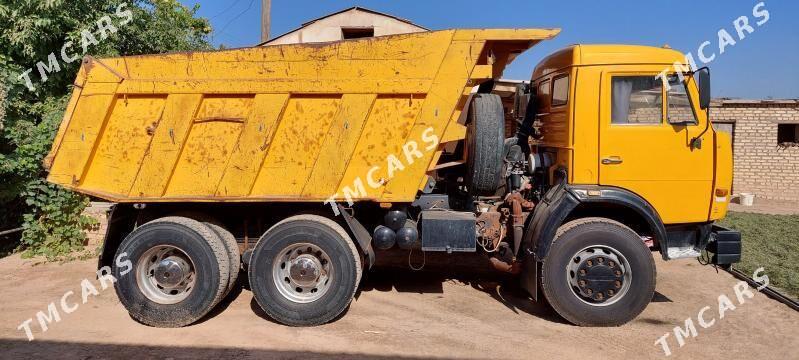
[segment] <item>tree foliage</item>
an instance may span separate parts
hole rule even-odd
[[[207,38],[212,28],[207,20],[196,16],[198,7],[188,8],[175,0],[11,0],[0,0],[0,71],[0,230],[21,226],[25,228],[20,245],[31,255],[44,255],[53,258],[80,248],[85,239],[83,231],[93,223],[81,213],[88,203],[88,198],[46,183],[42,161],[49,150],[62,117],[81,61],[63,62],[61,51],[66,47],[68,56],[80,57],[87,55],[103,57],[211,49]],[[60,71],[40,73],[37,63],[47,64],[52,53],[59,61]],[[102,34],[99,30],[105,18],[116,20],[115,31]],[[130,20],[122,24],[119,13],[129,9]],[[22,76],[26,71],[35,89],[31,90]],[[88,33],[95,41],[86,41]]]

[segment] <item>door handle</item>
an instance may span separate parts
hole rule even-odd
[[[610,156],[612,157],[605,158],[600,161],[604,165],[612,165],[621,164],[624,162],[623,161],[620,157],[616,156]]]

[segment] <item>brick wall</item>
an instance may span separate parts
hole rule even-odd
[[[799,147],[779,146],[777,138],[779,124],[799,124],[799,100],[768,101],[746,100],[714,100],[711,111],[711,118],[718,128],[733,129],[734,171],[733,193],[753,193],[758,198],[777,200],[799,201]]]
[[[85,245],[93,249],[103,244],[104,239],[108,226],[108,221],[107,212],[112,204],[105,202],[91,202],[90,206],[84,210],[84,214],[95,218],[98,222],[98,228],[94,230],[86,232],[87,240]]]

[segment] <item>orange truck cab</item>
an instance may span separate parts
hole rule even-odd
[[[530,98],[530,105],[518,110],[523,136],[531,135],[531,163],[545,165],[541,183],[543,196],[530,217],[533,225],[525,235],[525,247],[540,264],[550,254],[551,239],[557,239],[565,223],[586,218],[612,219],[628,227],[659,250],[664,260],[698,257],[704,248],[714,252],[711,262],[724,265],[739,261],[741,249],[740,234],[712,224],[726,215],[732,184],[732,149],[729,134],[714,131],[709,119],[709,70],[689,71],[679,65],[685,58],[680,52],[665,48],[617,45],[574,45],[546,57],[536,68],[531,81],[520,93]],[[526,275],[526,287],[534,294],[540,278]],[[534,268],[533,260],[528,260],[527,269]]]

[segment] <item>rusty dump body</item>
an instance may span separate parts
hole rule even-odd
[[[364,192],[349,193],[357,200],[412,202],[427,181],[427,173],[438,165],[442,147],[467,136],[460,115],[474,86],[499,77],[512,58],[543,40],[555,36],[559,30],[530,29],[526,30],[447,30],[314,45],[300,44],[218,51],[84,60],[67,111],[45,165],[50,170],[48,180],[73,190],[117,202],[222,201],[315,201],[344,198],[345,192],[377,178],[378,187],[363,186]],[[409,162],[403,154],[403,145],[415,141],[419,152]],[[387,164],[400,158],[402,167]]]

